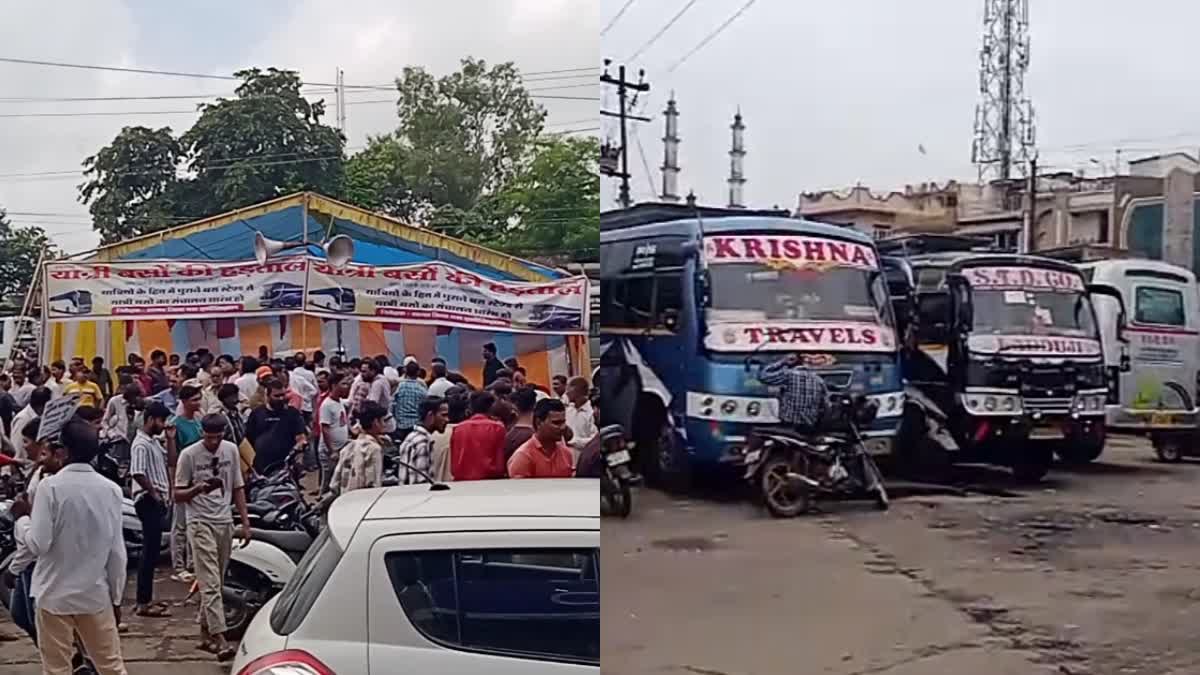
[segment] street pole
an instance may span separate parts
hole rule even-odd
[[[604,59],[605,69],[600,78],[601,83],[617,87],[619,108],[616,112],[601,110],[600,115],[618,118],[620,129],[620,162],[619,167],[607,166],[603,160],[605,154],[611,155],[612,147],[602,147],[601,174],[620,179],[619,200],[623,208],[629,208],[632,204],[629,185],[627,120],[649,122],[650,118],[631,115],[628,110],[632,103],[629,99],[628,91],[636,92],[632,95],[635,102],[638,93],[649,91],[650,85],[644,81],[644,70],[639,70],[639,80],[635,83],[626,80],[626,67],[622,64],[618,69],[618,75],[615,79],[609,75],[608,70],[611,60]]]
[[[1027,193],[1028,202],[1026,215],[1024,219],[1022,240],[1019,252],[1028,253],[1032,251],[1032,244],[1033,232],[1036,226],[1037,208],[1037,156],[1035,155],[1029,162]]]

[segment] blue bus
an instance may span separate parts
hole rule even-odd
[[[646,204],[601,214],[601,355],[599,372],[602,424],[621,423],[635,443],[639,463],[650,479],[669,484],[693,470],[740,464],[750,426],[777,423],[777,392],[759,382],[747,360],[768,362],[799,351],[833,391],[860,393],[879,400],[879,416],[864,432],[871,453],[889,453],[904,407],[896,324],[879,256],[872,239],[852,229],[792,218],[784,211],[750,211]]]

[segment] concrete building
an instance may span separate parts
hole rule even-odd
[[[1188,153],[1177,152],[1130,161],[1128,174],[1088,178],[1069,172],[1039,174],[1028,249],[1063,255],[1065,249],[1126,250],[1131,254],[1169,262],[1200,271],[1200,161]],[[1019,249],[1029,208],[1028,183],[1023,180],[997,181],[983,185],[951,181],[944,184],[928,183],[879,196],[862,185],[843,191],[801,193],[796,213],[809,218],[850,226],[877,237],[919,232],[985,235],[1001,247]]]

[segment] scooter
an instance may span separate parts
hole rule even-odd
[[[603,510],[622,518],[628,517],[632,508],[632,494],[631,487],[634,477],[630,468],[631,456],[625,445],[624,431],[621,425],[607,425],[599,431],[601,450],[604,462],[603,470],[600,479],[600,491]]]

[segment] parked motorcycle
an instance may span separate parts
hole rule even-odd
[[[632,508],[632,493],[631,488],[634,478],[631,468],[631,456],[626,446],[623,427],[619,425],[609,425],[602,428],[599,432],[604,467],[600,477],[600,487],[602,511],[624,518],[628,517]]]
[[[793,517],[809,510],[814,494],[853,496],[871,495],[878,510],[887,510],[889,501],[881,473],[863,444],[857,426],[871,422],[879,406],[864,397],[853,398],[844,394],[831,395],[830,427],[834,430],[829,435],[804,434],[783,426],[759,427],[751,431],[744,459],[746,469],[744,476],[756,488],[770,513],[776,517]]]

